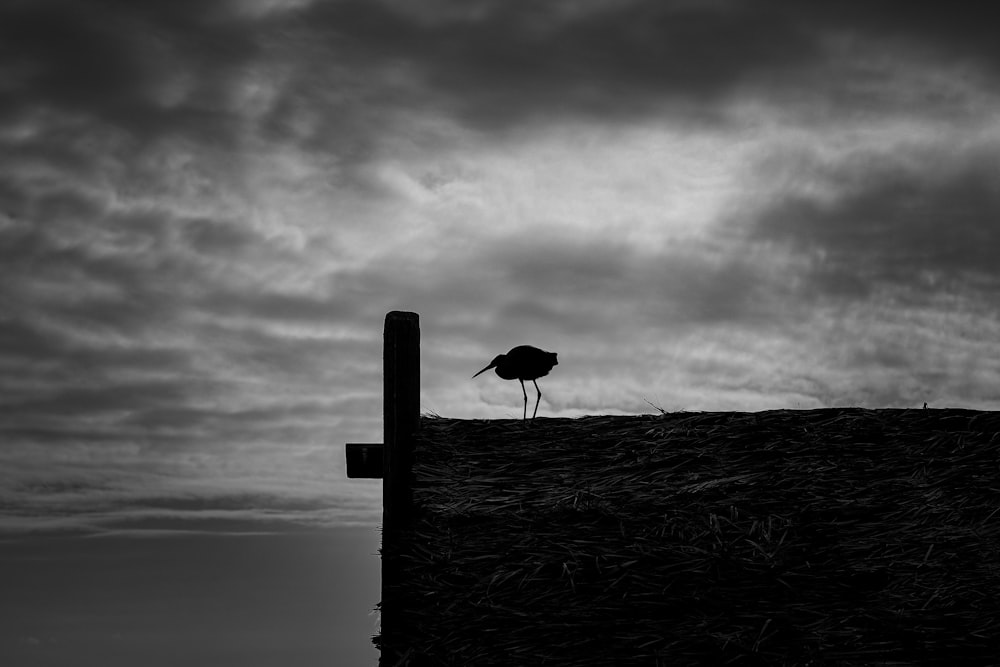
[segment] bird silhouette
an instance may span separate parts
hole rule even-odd
[[[532,419],[536,416],[541,393],[536,381],[537,378],[547,375],[552,368],[558,364],[556,353],[547,352],[528,345],[523,345],[512,348],[507,354],[501,354],[495,357],[490,364],[475,374],[473,378],[490,369],[495,368],[496,375],[505,380],[519,379],[524,397],[524,410],[523,419],[526,419],[527,394],[524,385],[524,380],[532,380],[537,393],[536,403]]]

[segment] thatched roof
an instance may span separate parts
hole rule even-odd
[[[400,544],[384,544],[384,552],[398,555],[404,583],[398,591],[405,630],[375,640],[404,655],[407,665],[543,665],[575,666],[719,664],[834,665],[996,662],[1000,647],[1000,413],[959,410],[824,410],[748,413],[678,413],[659,416],[479,421],[423,418],[415,452],[414,499],[419,513]]]

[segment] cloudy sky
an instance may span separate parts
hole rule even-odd
[[[514,344],[530,343],[559,353],[560,365],[542,383],[544,416],[687,410],[750,410],[831,406],[996,408],[1000,403],[1000,261],[1000,52],[993,23],[968,2],[961,12],[898,0],[841,1],[741,0],[234,0],[139,3],[122,0],[9,0],[0,8],[0,530],[5,531],[267,530],[277,524],[317,528],[378,523],[380,483],[344,480],[343,442],[381,440],[381,331],[386,311],[413,310],[422,316],[422,410],[455,417],[519,417],[522,398],[517,384],[471,374]]]

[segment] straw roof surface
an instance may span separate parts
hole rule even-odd
[[[423,417],[414,452],[414,521],[398,543],[384,544],[383,552],[400,571],[399,633],[375,638],[409,665],[551,665],[568,666],[724,664],[754,665],[997,664],[1000,648],[1000,413],[962,410],[826,409],[751,413],[678,413],[653,416],[477,421]]]

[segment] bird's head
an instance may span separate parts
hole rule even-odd
[[[474,378],[479,375],[486,371],[496,367],[504,359],[505,355],[501,354],[496,356],[489,365],[482,369],[472,376]]]

